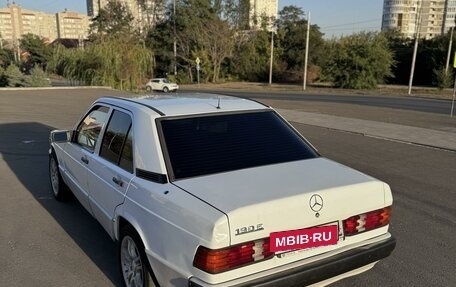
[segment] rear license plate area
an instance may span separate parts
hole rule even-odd
[[[313,227],[304,229],[275,232],[270,234],[270,251],[275,252],[282,252],[305,249],[334,245],[338,242],[338,224],[329,224],[329,225]]]

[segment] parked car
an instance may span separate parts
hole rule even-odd
[[[53,194],[58,201],[67,199],[70,190],[81,203],[101,224],[117,245],[120,269],[124,286],[304,286],[317,283],[323,285],[369,270],[380,260],[390,255],[395,246],[395,239],[388,231],[393,198],[389,186],[383,182],[321,156],[314,147],[272,108],[251,100],[215,95],[190,95],[129,98],[102,97],[95,102],[72,130],[55,130],[50,133],[49,172]]]
[[[146,88],[147,92],[158,91],[168,92],[171,91],[176,91],[180,88],[179,87],[176,83],[171,83],[168,79],[164,78],[153,78],[155,79],[150,79],[146,85]]]

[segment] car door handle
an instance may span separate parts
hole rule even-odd
[[[114,177],[113,176],[112,181],[120,187],[123,187],[123,182],[120,177]]]
[[[82,156],[81,159],[81,161],[85,163],[86,164],[90,163],[89,162],[89,161],[86,156]]]

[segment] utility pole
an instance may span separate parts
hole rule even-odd
[[[413,55],[411,69],[409,81],[408,94],[409,95],[411,95],[412,86],[414,74],[415,65],[416,61],[416,58],[418,46],[418,32],[416,36],[415,41]]]
[[[415,39],[413,55],[411,69],[409,83],[408,91],[408,95],[411,95],[412,85],[413,81],[414,73],[415,66],[417,53],[419,38],[421,26],[421,7],[419,7],[418,14],[417,22],[415,26],[417,30],[415,35]]]
[[[273,84],[272,83],[272,78],[273,62],[273,58],[274,40],[274,27],[271,31],[271,45],[270,50],[271,48],[270,55],[270,59],[269,76],[269,85]]]
[[[453,91],[452,102],[450,116],[452,119],[453,115],[454,107],[455,103],[456,87],[456,76],[455,78]]]
[[[307,75],[308,61],[309,45],[310,27],[310,11],[308,11],[307,20],[306,42],[305,55],[304,71],[303,80],[303,91],[307,90],[306,89]]]
[[[454,27],[451,27],[451,31],[450,35],[449,44],[447,55],[446,62],[445,70],[445,74],[447,74],[449,66],[450,58],[451,54],[452,46],[453,37]]]

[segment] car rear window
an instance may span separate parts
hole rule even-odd
[[[180,179],[254,167],[313,158],[317,157],[317,153],[284,121],[275,112],[269,111],[233,114],[200,116],[187,118],[161,119],[160,123],[168,160],[174,179]]]

